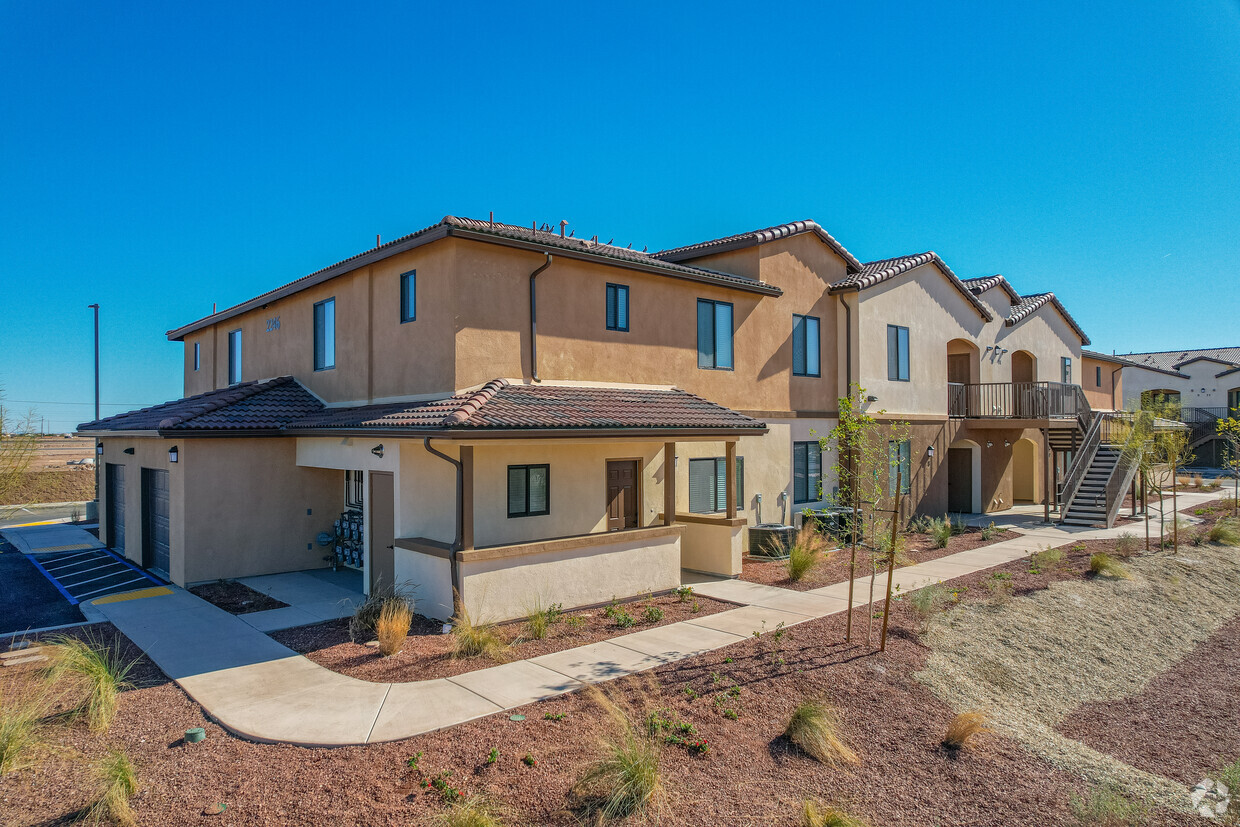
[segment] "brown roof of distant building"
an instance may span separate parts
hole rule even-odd
[[[291,421],[314,413],[324,408],[323,403],[290,376],[267,380],[244,382],[236,385],[79,425],[77,429],[85,431],[277,431]]]
[[[1218,347],[1201,349],[1130,353],[1122,355],[1139,366],[1174,373],[1181,366],[1198,359],[1205,358],[1229,365],[1240,365],[1240,347]]]
[[[808,232],[812,232],[844,259],[851,269],[860,269],[862,264],[818,223],[811,220],[801,220],[670,249],[653,253],[655,257],[670,261],[683,261],[736,249],[740,249]]]
[[[986,321],[990,321],[993,317],[989,311],[934,251],[874,261],[864,264],[859,271],[833,283],[828,291],[833,294],[852,291],[859,291],[875,286],[909,271],[924,264],[933,263],[937,268]]]

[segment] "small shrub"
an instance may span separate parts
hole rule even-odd
[[[634,617],[626,610],[622,608],[616,608],[611,616],[615,625],[620,628],[629,628],[635,625],[636,621]]]
[[[659,763],[659,752],[656,742],[638,733],[626,720],[619,734],[603,741],[603,756],[589,767],[572,788],[573,796],[588,796],[587,808],[606,820],[623,818],[629,815],[654,810],[659,806],[663,792]]]
[[[784,732],[789,741],[805,753],[826,764],[847,763],[858,763],[858,757],[842,739],[839,733],[839,725],[832,710],[823,703],[812,701],[803,701],[794,711]]]
[[[44,743],[42,721],[50,710],[44,696],[26,698],[0,694],[0,776],[35,764],[36,758]]]
[[[1125,558],[1132,556],[1138,550],[1138,538],[1130,532],[1123,532],[1115,539],[1115,551],[1118,556]]]
[[[957,714],[950,723],[942,741],[942,746],[950,752],[956,752],[966,747],[971,739],[977,735],[992,732],[986,725],[986,718],[983,712],[971,711]]]
[[[390,598],[385,601],[375,625],[375,630],[381,655],[390,656],[399,652],[408,636],[412,621],[412,612],[408,601],[398,598]]]
[[[368,597],[358,606],[350,620],[349,633],[352,641],[367,640],[373,635],[377,634],[377,625],[385,607],[395,602],[404,602],[411,616],[414,612],[414,602],[407,588],[401,585],[393,585],[374,589]]]
[[[691,603],[690,608],[690,612],[695,614],[699,612],[701,608],[697,599],[695,597]]]
[[[947,590],[940,582],[923,587],[909,594],[908,603],[920,622],[922,634],[926,632],[930,622],[934,615],[941,611],[947,599]]]
[[[920,515],[910,519],[907,528],[908,533],[926,534],[930,533],[930,530],[933,523],[933,518],[924,515]]]
[[[809,573],[824,559],[827,546],[824,536],[813,529],[812,524],[807,523],[802,528],[789,549],[789,556],[785,564],[789,579],[795,582],[802,580]]]
[[[474,796],[459,802],[437,817],[435,823],[439,827],[501,827],[502,823],[493,806],[484,799],[478,796]]]
[[[693,597],[694,592],[692,586],[683,586],[676,589],[674,592],[679,602],[686,602]]]
[[[1103,552],[1098,552],[1091,555],[1090,559],[1089,570],[1096,575],[1120,579],[1128,579],[1130,575],[1127,568],[1117,560]]]
[[[586,624],[586,619],[578,615],[570,615],[563,618],[562,622],[565,627],[574,631],[582,629]]]
[[[543,717],[546,720],[558,722],[563,720],[567,717],[567,713],[556,713],[546,712]]]
[[[656,623],[660,621],[664,618],[664,612],[660,607],[653,605],[647,605],[643,612],[643,618],[646,623]]]
[[[997,527],[992,520],[989,524],[981,529],[981,536],[982,540],[988,542],[994,539],[1002,530]]]
[[[537,760],[531,755],[533,754],[527,752],[522,758],[522,763],[529,767],[533,767],[537,765]]]
[[[946,548],[953,534],[952,522],[950,517],[945,516],[942,518],[933,518],[930,523],[929,532],[937,548]]]
[[[492,747],[488,754],[486,762],[489,765],[493,765],[497,763],[499,755],[498,748]]]
[[[451,620],[452,625],[451,632],[453,639],[453,657],[460,658],[474,657],[484,655],[497,659],[502,656],[504,645],[493,624],[474,620],[462,602],[457,598],[457,611]]]
[[[424,785],[426,789],[434,789],[445,803],[453,804],[465,801],[465,792],[451,784],[449,779],[453,771],[444,771],[433,777],[425,780]]]
[[[562,613],[562,604],[556,603],[544,608],[539,600],[531,606],[527,607],[527,618],[523,627],[522,636],[527,639],[545,639],[551,627],[560,620]]]
[[[806,800],[802,806],[802,812],[801,827],[868,827],[867,823],[858,818],[849,815],[845,812],[837,808],[823,806],[814,801]]]
[[[1011,597],[1014,591],[1014,587],[1010,573],[999,572],[994,574],[986,581],[986,585],[991,594],[992,598],[998,603],[1006,602],[1007,598]]]
[[[1240,525],[1230,519],[1221,519],[1211,526],[1207,535],[1210,542],[1230,546],[1240,546]]]
[[[97,824],[108,822],[126,827],[137,824],[130,806],[130,799],[139,791],[134,766],[124,751],[113,749],[95,764],[94,771],[99,788],[99,793],[86,812],[84,821]]]
[[[66,683],[70,691],[81,694],[81,699],[71,712],[76,715],[84,715],[92,732],[102,732],[108,729],[117,711],[119,693],[130,686],[127,677],[137,660],[124,661],[118,644],[108,644],[88,633],[85,639],[62,635],[52,638],[48,665],[43,672],[51,683]]]
[[[881,567],[886,567],[889,562],[889,556],[892,551],[892,537],[890,522],[884,522],[879,526],[878,531],[877,553],[874,557],[875,563]],[[895,566],[906,566],[915,562],[906,554],[906,535],[896,533],[895,542]]]
[[[1056,567],[1062,562],[1064,555],[1063,549],[1059,548],[1048,548],[1039,551],[1032,554],[1030,560],[1030,568],[1032,573],[1039,573],[1046,570],[1050,570]]]
[[[1085,798],[1072,794],[1070,800],[1071,809],[1079,824],[1094,827],[1133,827],[1146,823],[1149,809],[1142,803],[1128,798],[1112,787],[1106,786],[1099,786],[1092,789]]]
[[[1208,542],[1209,532],[1203,529],[1190,532],[1187,539],[1189,544],[1194,547],[1199,547],[1204,545]]]

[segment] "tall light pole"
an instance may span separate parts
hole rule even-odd
[[[97,422],[100,418],[100,384],[99,361],[99,315],[100,305],[96,303],[87,306],[94,310],[94,381],[95,395],[94,418]]]

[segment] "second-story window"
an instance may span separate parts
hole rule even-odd
[[[820,376],[820,321],[817,317],[793,315],[793,375],[816,377]]]
[[[416,320],[416,271],[410,271],[401,275],[400,282],[401,294],[400,298],[401,316],[401,323],[410,322]]]
[[[242,380],[242,329],[235,329],[228,334],[228,384],[239,384]]]
[[[700,299],[697,303],[697,335],[699,368],[733,370],[733,306],[729,303]]]
[[[909,368],[909,331],[907,327],[887,325],[888,379],[892,381],[909,381],[910,377]]]
[[[331,298],[315,304],[314,309],[314,367],[315,371],[335,368],[335,299]]]
[[[1102,387],[1102,369],[1100,366],[1096,366],[1095,370],[1096,386],[1098,387]]]
[[[193,369],[195,372],[199,370],[201,365],[200,352],[200,343],[195,342],[193,346]]]
[[[821,449],[819,441],[793,442],[793,504],[799,504],[818,501],[820,497],[821,479]]]
[[[607,283],[606,288],[606,328],[610,330],[627,332],[629,328],[629,286]]]
[[[1061,381],[1065,384],[1072,384],[1072,359],[1064,356],[1061,360]]]

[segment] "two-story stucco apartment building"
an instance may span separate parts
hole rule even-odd
[[[793,521],[796,512],[822,506],[834,487],[834,453],[818,444],[836,423],[838,400],[853,383],[865,388],[869,408],[912,423],[912,440],[890,447],[908,487],[905,514],[996,511],[1020,501],[1050,504],[1086,425],[1090,406],[1081,389],[1083,332],[1053,294],[1020,295],[1001,275],[961,281],[934,252],[862,263],[814,221],[797,222],[651,254],[566,236],[563,232],[451,217],[168,333],[184,346],[185,399],[80,426],[101,443],[101,530],[110,546],[177,583],[322,567],[332,553],[364,570],[366,583],[416,583],[420,612],[441,618],[451,614],[454,589],[474,612],[497,619],[519,616],[537,600],[574,607],[677,586],[683,569],[738,575],[749,524]]]

